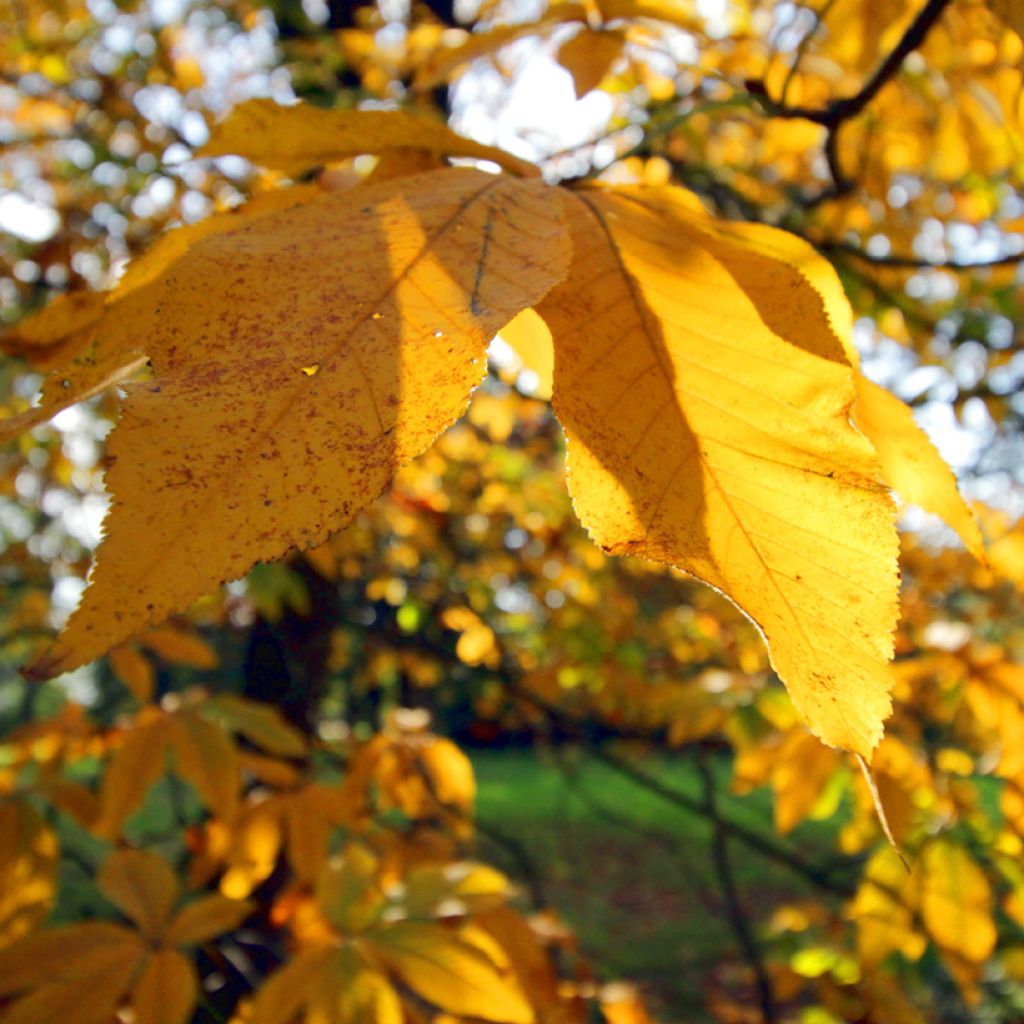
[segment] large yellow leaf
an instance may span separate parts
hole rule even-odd
[[[867,436],[876,452],[884,481],[905,499],[944,519],[961,537],[974,556],[985,561],[984,547],[977,522],[958,490],[955,477],[903,402],[859,373],[859,356],[853,343],[853,313],[834,267],[801,238],[757,224],[716,222],[704,219],[699,224],[713,253],[738,277],[766,323],[784,338],[823,357],[846,362],[854,369],[856,400],[851,413],[857,427]],[[800,288],[800,277],[811,284],[820,297],[832,332],[807,328],[808,309],[798,303],[779,301],[780,287],[787,291]]]
[[[440,924],[404,922],[372,932],[372,949],[407,986],[430,1003],[447,1012],[507,1024],[531,1024],[534,1018],[532,1009],[513,975],[504,972],[476,945],[460,937],[459,933]]]
[[[569,439],[570,485],[578,514],[596,541],[611,552],[636,553],[679,566],[725,593],[757,623],[767,639],[774,665],[808,724],[823,741],[867,756],[877,741],[890,706],[888,670],[897,605],[896,541],[893,506],[880,483],[875,453],[847,418],[854,399],[853,374],[816,291],[796,267],[735,235],[717,232],[689,195],[675,189],[580,192],[567,207],[574,249],[578,254],[568,279],[537,308],[551,328],[555,346],[555,406]]]
[[[314,166],[361,154],[383,153],[396,149],[419,149],[447,155],[470,157],[495,162],[513,173],[532,177],[539,176],[539,170],[532,164],[503,151],[459,136],[437,119],[404,111],[356,110],[328,110],[304,104],[282,106],[268,99],[251,99],[232,110],[225,120],[214,126],[209,141],[198,151],[200,156],[238,155],[260,165],[294,174]]]
[[[470,391],[483,377],[486,345],[500,327],[564,276],[569,252],[558,193],[544,185],[462,169],[449,169],[329,195],[196,244],[168,281],[150,351],[156,379],[131,387],[109,444],[112,463],[106,478],[114,500],[87,594],[61,637],[29,671],[36,678],[51,676],[86,662],[251,567],[255,561],[278,558],[293,547],[312,547],[346,523],[385,488],[398,467],[423,451],[464,410]]]
[[[241,206],[162,234],[146,252],[132,262],[121,281],[108,293],[85,292],[63,295],[39,313],[18,324],[14,339],[55,339],[43,352],[50,353],[46,367],[55,366],[43,385],[38,405],[0,422],[0,444],[55,416],[60,411],[93,396],[133,375],[146,364],[145,347],[157,321],[157,310],[166,278],[196,242],[213,235],[234,231],[261,217],[299,205],[323,193],[317,185],[304,185],[262,193]],[[24,354],[38,364],[40,351],[23,340]],[[84,356],[80,352],[91,344],[91,350]]]

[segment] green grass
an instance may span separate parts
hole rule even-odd
[[[577,932],[581,948],[604,979],[622,978],[639,983],[661,1020],[709,1021],[702,1008],[709,977],[726,964],[743,962],[729,924],[711,851],[711,828],[704,816],[683,810],[577,751],[563,750],[547,754],[528,751],[473,752],[478,784],[477,816],[484,833],[482,853],[512,874],[522,877],[521,865],[505,846],[485,834],[496,832],[513,837],[543,880],[543,895]],[[755,924],[763,924],[776,905],[811,894],[808,883],[789,870],[758,855],[735,839],[728,846],[741,901]],[[714,770],[720,808],[731,820],[771,837],[771,796],[763,790],[742,799],[728,796],[728,766],[721,764]],[[700,802],[703,786],[693,761],[660,757],[638,761],[645,773]],[[800,829],[787,841],[806,855],[831,848],[831,825]]]

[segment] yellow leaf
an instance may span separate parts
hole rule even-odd
[[[330,946],[319,946],[301,952],[281,968],[270,975],[259,987],[253,1004],[250,1024],[293,1024],[298,1014],[306,1004],[317,997],[318,991],[325,984],[329,985],[332,977],[331,965],[337,954],[337,950]]]
[[[600,998],[602,1012],[608,1024],[651,1024],[651,1019],[647,1011],[640,993],[633,985],[622,983],[615,983],[602,986]]]
[[[383,907],[383,894],[379,882],[379,865],[377,857],[361,845],[351,844],[346,847],[343,855],[332,859],[319,878],[316,888],[316,901],[325,915],[341,932],[350,934],[360,932],[376,920]]]
[[[367,180],[378,181],[420,173],[442,168],[444,164],[443,159],[436,153],[421,149],[397,148],[383,152]]]
[[[455,743],[443,738],[436,738],[421,749],[420,757],[429,777],[434,794],[442,804],[453,807],[467,815],[471,813],[475,797],[475,780],[471,761]]]
[[[109,839],[117,839],[125,819],[141,805],[151,786],[164,775],[166,764],[166,749],[168,737],[164,721],[159,720],[130,729],[124,737],[122,744],[114,751],[102,781],[99,798],[100,814],[95,827],[96,834]]]
[[[206,701],[202,707],[203,715],[220,721],[228,730],[239,733],[252,743],[266,751],[281,757],[300,758],[306,754],[306,743],[302,733],[285,719],[279,710],[272,706],[231,694],[218,694]]]
[[[557,60],[572,75],[576,97],[580,98],[598,87],[610,71],[615,61],[621,56],[625,40],[622,33],[614,30],[594,31],[585,28],[563,44],[558,51]]]
[[[926,938],[915,926],[912,902],[909,898],[912,890],[909,877],[897,851],[887,846],[878,850],[869,860],[856,895],[849,905],[847,913],[857,926],[857,948],[860,956],[868,966],[878,964],[893,951],[898,951],[909,960],[918,960],[926,948]]]
[[[579,254],[568,279],[537,308],[552,330],[555,346],[555,407],[569,439],[570,486],[578,514],[594,539],[612,553],[636,553],[679,566],[725,593],[757,623],[767,639],[773,664],[811,729],[827,743],[867,755],[877,742],[890,707],[888,670],[897,606],[896,540],[893,506],[880,483],[873,451],[848,421],[854,393],[851,371],[816,291],[792,264],[716,227],[688,194],[676,189],[580,192],[568,207],[574,249]]]
[[[218,663],[217,653],[201,637],[170,625],[147,630],[139,636],[139,642],[168,663],[181,665],[202,670],[216,667]]]
[[[801,730],[790,733],[780,751],[773,752],[772,782],[775,798],[775,828],[781,834],[786,834],[810,813],[826,783],[841,766],[840,755],[822,748],[814,738]]]
[[[0,951],[0,995],[16,997],[4,1005],[3,1020],[8,1024],[109,1024],[127,992],[147,950],[144,942],[138,934],[120,926],[97,922],[77,925],[35,933]]]
[[[226,820],[231,818],[236,808],[241,781],[238,753],[229,735],[221,726],[205,721],[196,713],[182,712],[171,717],[168,725],[170,746],[173,752],[176,773],[195,787],[201,800],[213,815]]]
[[[403,922],[372,932],[372,949],[413,991],[433,1005],[448,1012],[506,1024],[531,1024],[534,1018],[533,1011],[513,976],[506,974],[477,946],[461,938],[458,932],[439,924]]]
[[[60,294],[40,311],[25,318],[3,335],[0,347],[5,353],[25,356],[34,365],[38,365],[38,360],[45,359],[52,349],[60,346],[62,358],[74,358],[69,353],[88,345],[92,329],[102,316],[106,297],[104,293],[93,291],[74,291]],[[67,342],[76,338],[74,347],[69,349]]]
[[[155,683],[155,671],[150,661],[133,646],[123,645],[109,651],[110,668],[119,681],[123,683],[138,701],[147,703],[152,699]]]
[[[140,975],[135,983],[132,995],[132,1007],[135,1013],[134,1024],[185,1024],[194,1009],[199,990],[198,978],[193,963],[178,951],[169,949],[160,949],[148,957]]]
[[[697,5],[683,0],[596,0],[597,7],[604,20],[623,19],[651,19],[661,21],[699,33],[703,31],[704,26],[697,12]]]
[[[918,859],[915,872],[919,891],[918,896],[922,920],[928,933],[938,946],[973,964],[980,964],[986,961],[995,947],[996,931],[992,915],[992,893],[986,876],[964,847],[946,839],[938,839],[925,846]]]
[[[230,847],[227,852],[227,867],[219,886],[221,893],[228,898],[241,899],[249,895],[256,886],[270,875],[277,861],[282,839],[279,815],[280,802],[275,800],[267,800],[247,808],[231,825]]]
[[[330,965],[331,984],[323,987],[321,997],[315,1005],[311,1000],[310,1017],[314,1017],[318,1009],[322,1009],[326,1020],[338,1020],[340,1024],[402,1024],[404,1017],[397,993],[384,975],[368,967],[350,946],[337,951]]]
[[[109,445],[114,461],[106,477],[114,502],[86,596],[61,637],[28,671],[36,678],[49,677],[88,661],[261,561],[320,543],[381,492],[398,467],[420,453],[464,410],[470,390],[483,376],[486,343],[512,316],[541,297],[565,273],[569,245],[560,224],[560,196],[547,186],[460,169],[451,169],[333,194],[196,244],[165,287],[165,310],[149,347],[157,379],[131,387]],[[310,378],[301,369],[314,363],[322,368]]]
[[[544,14],[533,20],[511,25],[501,25],[479,32],[465,35],[455,46],[439,45],[416,70],[414,85],[418,90],[427,90],[449,81],[467,65],[480,58],[491,57],[503,48],[525,37],[536,36],[558,25],[574,21],[585,22],[587,18],[586,6],[578,3],[560,3],[550,7]]]
[[[286,849],[288,861],[297,877],[307,882],[314,882],[328,856],[331,835],[341,822],[342,816],[339,812],[344,801],[340,790],[319,784],[311,784],[282,798],[282,810],[286,828]]]
[[[853,411],[854,421],[872,443],[878,455],[885,479],[904,499],[940,517],[957,532],[970,552],[983,563],[987,560],[978,522],[960,494],[953,474],[922,429],[917,424],[909,407],[891,393],[856,373],[857,399]]]
[[[166,930],[165,943],[170,946],[200,944],[225,932],[233,931],[252,913],[253,904],[247,901],[231,899],[215,894],[210,894],[201,897],[180,910]]]
[[[403,906],[411,917],[421,917],[439,915],[474,914],[498,908],[506,902],[510,894],[509,880],[499,872],[485,865],[468,862],[459,862],[442,866],[431,865],[412,870],[405,880]]]
[[[532,309],[525,309],[500,330],[500,337],[519,355],[524,367],[535,375],[536,383],[531,393],[544,400],[551,399],[554,368],[554,355],[550,330],[542,318]]]
[[[179,895],[178,878],[163,858],[149,850],[118,850],[108,856],[97,875],[96,884],[102,894],[135,923],[144,937],[152,941],[161,937]]]
[[[53,303],[41,313],[18,324],[18,337],[46,336],[59,330],[72,331],[52,352],[47,348],[45,368],[56,366],[43,385],[39,405],[0,423],[0,444],[49,419],[62,410],[91,397],[137,373],[147,362],[142,350],[157,321],[157,310],[168,275],[196,242],[212,235],[234,231],[269,213],[285,210],[322,194],[317,185],[303,185],[262,193],[239,207],[175,229],[160,236],[149,249],[130,264],[124,276],[109,293],[69,293],[65,304]],[[80,355],[92,343],[91,352],[68,366],[68,361]],[[36,354],[34,364],[41,362]]]
[[[404,111],[356,110],[327,110],[305,104],[282,106],[268,99],[251,99],[240,105],[212,129],[210,140],[198,152],[198,156],[238,155],[262,166],[295,174],[314,166],[361,154],[413,149],[447,155],[471,157],[496,163],[513,173],[529,177],[538,177],[539,171],[534,165],[503,151],[459,136],[438,120]]]
[[[8,945],[38,925],[49,911],[55,894],[58,851],[56,836],[31,805],[21,800],[9,799],[0,803],[0,947]]]

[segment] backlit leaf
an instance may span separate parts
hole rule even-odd
[[[534,177],[539,173],[536,167],[501,150],[472,141],[454,133],[438,120],[404,111],[358,110],[327,110],[305,104],[282,106],[267,99],[251,99],[235,108],[225,120],[214,126],[210,139],[199,151],[200,156],[238,155],[260,165],[292,173],[300,172],[310,167],[361,154],[413,149],[492,161],[517,174]]]
[[[147,251],[131,263],[122,280],[109,292],[72,293],[17,326],[18,336],[45,336],[60,329],[73,331],[49,356],[44,368],[56,367],[43,384],[38,406],[0,422],[0,442],[6,441],[53,417],[62,410],[87,399],[134,375],[147,362],[144,350],[157,321],[157,310],[168,275],[198,241],[213,235],[231,232],[270,213],[289,209],[322,193],[317,185],[305,185],[261,193],[239,207],[175,229],[159,237]]]
[[[202,240],[170,278],[164,296],[165,315],[150,342],[155,380],[131,387],[109,444],[113,463],[105,477],[114,501],[86,597],[56,643],[29,671],[38,678],[80,665],[249,568],[257,560],[275,559],[293,547],[312,547],[346,523],[387,485],[396,468],[424,450],[464,409],[469,391],[483,377],[486,342],[516,313],[537,301],[565,273],[569,244],[560,226],[560,198],[546,186],[454,168],[323,197],[282,214],[272,214],[232,233]]]
[[[775,667],[812,730],[827,743],[869,755],[890,707],[887,669],[896,615],[896,540],[891,503],[880,484],[873,451],[847,420],[854,396],[851,372],[816,292],[790,264],[746,243],[742,235],[714,234],[706,217],[681,190],[631,190],[624,193],[585,191],[567,205],[577,259],[568,279],[537,308],[552,329],[555,346],[555,407],[569,438],[570,485],[578,514],[596,541],[614,553],[635,553],[680,566],[728,595],[761,627]]]
[[[853,412],[854,421],[872,443],[877,453],[887,482],[906,500],[940,517],[957,532],[970,552],[981,561],[985,561],[985,549],[976,519],[959,492],[954,475],[923,430],[918,426],[909,407],[888,391],[858,373],[856,377],[857,399]]]
[[[542,399],[551,399],[552,389],[554,356],[550,331],[541,317],[532,309],[526,309],[501,329],[500,336],[516,353],[522,361],[524,368],[536,375],[536,383],[531,393]]]
[[[561,46],[557,55],[558,62],[569,71],[573,78],[575,91],[578,98],[598,87],[609,72],[612,64],[622,55],[624,40],[622,33],[612,30],[597,32],[583,29]]]
[[[506,974],[477,946],[461,938],[458,932],[439,924],[405,922],[372,932],[372,949],[413,991],[442,1010],[504,1024],[531,1024],[533,1011],[514,978]]]

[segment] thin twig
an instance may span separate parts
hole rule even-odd
[[[730,837],[740,841],[765,858],[787,868],[817,888],[837,896],[850,897],[856,892],[856,884],[835,876],[835,869],[825,870],[805,860],[795,851],[727,817],[719,811],[718,818],[721,827]],[[704,803],[663,783],[629,762],[611,753],[603,747],[591,746],[588,750],[590,755],[664,800],[691,813],[707,818],[707,809]],[[849,863],[852,867],[856,862],[852,857]]]
[[[723,896],[727,918],[738,943],[754,974],[761,1012],[764,1024],[775,1024],[778,1017],[770,980],[766,970],[763,957],[739,898],[728,850],[728,834],[718,813],[715,783],[712,767],[707,756],[698,756],[698,766],[703,782],[705,811],[713,826],[711,851],[713,864]]]

